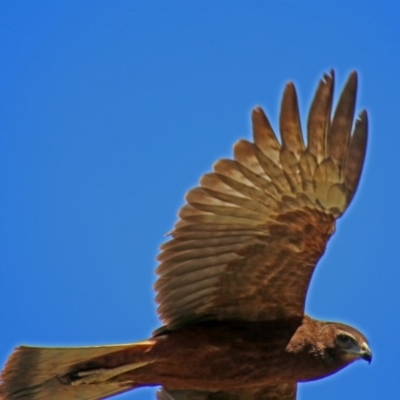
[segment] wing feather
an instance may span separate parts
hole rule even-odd
[[[349,196],[349,203],[352,199],[358,186],[365,157],[367,143],[368,129],[368,119],[367,112],[363,110],[356,122],[354,133],[351,138],[348,152],[344,169],[344,180],[347,187],[351,189]]]
[[[236,240],[233,244],[227,245],[209,246],[202,248],[196,248],[181,252],[177,252],[175,251],[167,253],[168,254],[162,253],[163,257],[159,257],[159,261],[167,261],[175,263],[200,258],[215,256],[229,252],[234,252],[237,248],[238,243]]]
[[[297,95],[295,87],[291,82],[286,85],[283,96],[280,117],[280,129],[282,140],[282,147],[292,153],[294,157],[299,158],[304,151],[305,148],[301,131]]]
[[[276,189],[280,194],[290,192],[291,188],[286,178],[281,166],[277,164],[271,159],[261,150],[256,146],[254,146],[255,153],[260,164],[265,173],[269,178]]]
[[[338,102],[331,125],[330,133],[328,139],[328,145],[330,158],[337,164],[340,170],[345,160],[353,123],[357,86],[357,74],[352,71]]]
[[[263,182],[270,180],[260,165],[256,156],[254,152],[254,148],[252,144],[246,140],[240,140],[234,145],[233,150],[235,162],[233,164],[238,170],[238,165],[242,166],[256,174],[261,176]],[[231,161],[230,159],[225,161]]]
[[[299,163],[295,155],[290,151],[287,148],[283,147],[280,154],[280,159],[281,165],[292,192],[295,193],[299,191],[302,186],[302,183]]]
[[[259,107],[252,112],[254,143],[242,139],[234,145],[234,160],[223,159],[214,164],[214,172],[206,174],[200,179],[200,186],[189,191],[186,197],[187,204],[181,208],[178,221],[170,234],[173,238],[161,247],[157,272],[159,278],[156,283],[158,311],[163,322],[172,329],[184,321],[192,321],[201,318],[224,320],[263,320],[283,318],[299,318],[303,316],[307,289],[315,267],[335,229],[335,221],[346,210],[357,188],[365,156],[368,126],[366,111],[361,112],[351,135],[357,85],[357,73],[350,74],[331,122],[330,116],[332,107],[334,76],[332,72],[320,81],[308,116],[307,147],[302,137],[296,92],[292,83],[287,85],[283,96],[280,124],[282,146],[278,141],[264,112]]]
[[[199,271],[195,271],[186,273],[178,276],[166,276],[164,280],[157,280],[157,290],[161,290],[165,285],[168,285],[168,289],[171,290],[178,289],[182,286],[190,285],[195,282],[200,281],[211,278],[218,277],[224,270],[226,264],[222,264],[219,266],[215,266],[211,268],[205,268]]]
[[[332,70],[330,74],[324,74],[323,79],[320,80],[314,99],[310,108],[307,127],[308,132],[307,136],[308,140],[308,152],[313,155],[318,163],[319,163],[325,159],[327,155],[327,137],[330,127],[330,118],[332,106],[332,101],[334,85],[334,73]]]
[[[305,151],[302,155],[300,159],[299,166],[302,184],[302,188],[306,196],[308,196],[311,201],[315,200],[314,186],[314,182],[313,177],[318,164],[315,157],[310,151]]]
[[[269,121],[262,108],[256,107],[252,113],[253,133],[253,137],[255,145],[271,160],[276,163],[280,162],[279,161],[279,153],[281,147],[279,141],[278,141]]]
[[[222,233],[223,237],[217,237],[215,231],[214,234],[211,238],[208,233],[202,237],[203,241],[187,239],[183,241],[177,239],[174,241],[167,242],[162,245],[161,248],[163,250],[158,257],[158,261],[164,261],[164,257],[169,257],[170,253],[174,254],[183,251],[199,248],[201,249],[217,247],[229,245],[236,245],[250,239],[252,237],[250,235],[228,236]]]

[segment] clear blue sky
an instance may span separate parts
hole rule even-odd
[[[370,137],[366,165],[357,197],[342,220],[313,279],[307,303],[307,312],[316,318],[344,321],[361,329],[368,336],[375,355],[372,365],[360,362],[324,381],[301,385],[299,399],[391,399],[398,396],[400,277],[399,253],[400,93],[400,6],[394,1],[222,1],[153,1],[149,0],[89,1],[2,0],[0,4],[0,254],[0,364],[17,344],[58,345],[82,345],[130,342],[145,338],[158,326],[152,290],[157,249],[172,226],[186,190],[194,186],[217,158],[230,156],[232,145],[237,139],[250,136],[250,109],[260,103],[276,127],[282,88],[289,79],[296,83],[304,122],[314,89],[322,73],[334,67],[339,89],[352,69],[360,71],[360,86],[357,111],[367,107],[370,117]],[[119,397],[126,400],[154,399],[153,389],[132,392]]]

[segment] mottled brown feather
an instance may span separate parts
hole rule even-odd
[[[295,87],[292,83],[288,83],[284,91],[281,107],[280,120],[280,129],[282,141],[282,148],[287,150],[297,158],[303,153],[305,148],[302,134],[299,115],[297,95]]]
[[[354,132],[350,140],[350,144],[344,168],[344,180],[347,186],[353,188],[353,190],[349,197],[349,202],[350,202],[355,193],[356,189],[357,189],[366,152],[368,129],[368,117],[367,112],[363,110],[356,121]]]
[[[261,107],[256,107],[252,112],[253,136],[253,140],[257,147],[275,163],[279,161],[280,144],[276,137],[276,136],[266,115]]]
[[[330,120],[334,83],[334,73],[332,70],[329,74],[324,74],[323,79],[320,80],[317,90],[311,105],[307,124],[308,152],[313,155],[317,162],[319,163],[327,157],[327,136],[330,126]]]
[[[341,95],[333,117],[328,138],[328,146],[330,158],[337,164],[340,170],[345,160],[353,123],[357,86],[357,81],[358,81],[356,72],[352,72],[349,77]]]

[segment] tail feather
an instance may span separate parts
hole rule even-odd
[[[152,348],[154,341],[145,341],[131,344],[90,347],[60,348],[43,348],[22,346],[16,349],[9,359],[0,377],[0,400],[47,400],[51,399],[64,400],[93,400],[104,399],[133,388],[133,382],[119,382],[110,378],[151,363],[146,353]]]

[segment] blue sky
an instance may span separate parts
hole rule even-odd
[[[400,42],[399,7],[394,1],[220,1],[36,1],[3,0],[0,5],[0,316],[0,365],[17,344],[58,345],[82,345],[130,342],[146,338],[158,325],[152,291],[156,251],[173,224],[184,195],[218,158],[230,156],[233,142],[250,136],[250,111],[253,106],[262,105],[276,128],[282,89],[289,79],[297,85],[303,123],[315,88],[322,73],[334,67],[339,90],[351,70],[358,69],[361,78],[357,109],[367,108],[370,116],[370,138],[365,168],[356,198],[342,220],[312,280],[306,311],[316,318],[343,321],[359,328],[368,336],[375,356],[372,365],[359,362],[327,380],[300,385],[299,400],[350,398],[396,398],[397,392],[400,324],[399,319],[399,172]],[[146,400],[155,398],[151,389],[122,394],[121,399]]]

